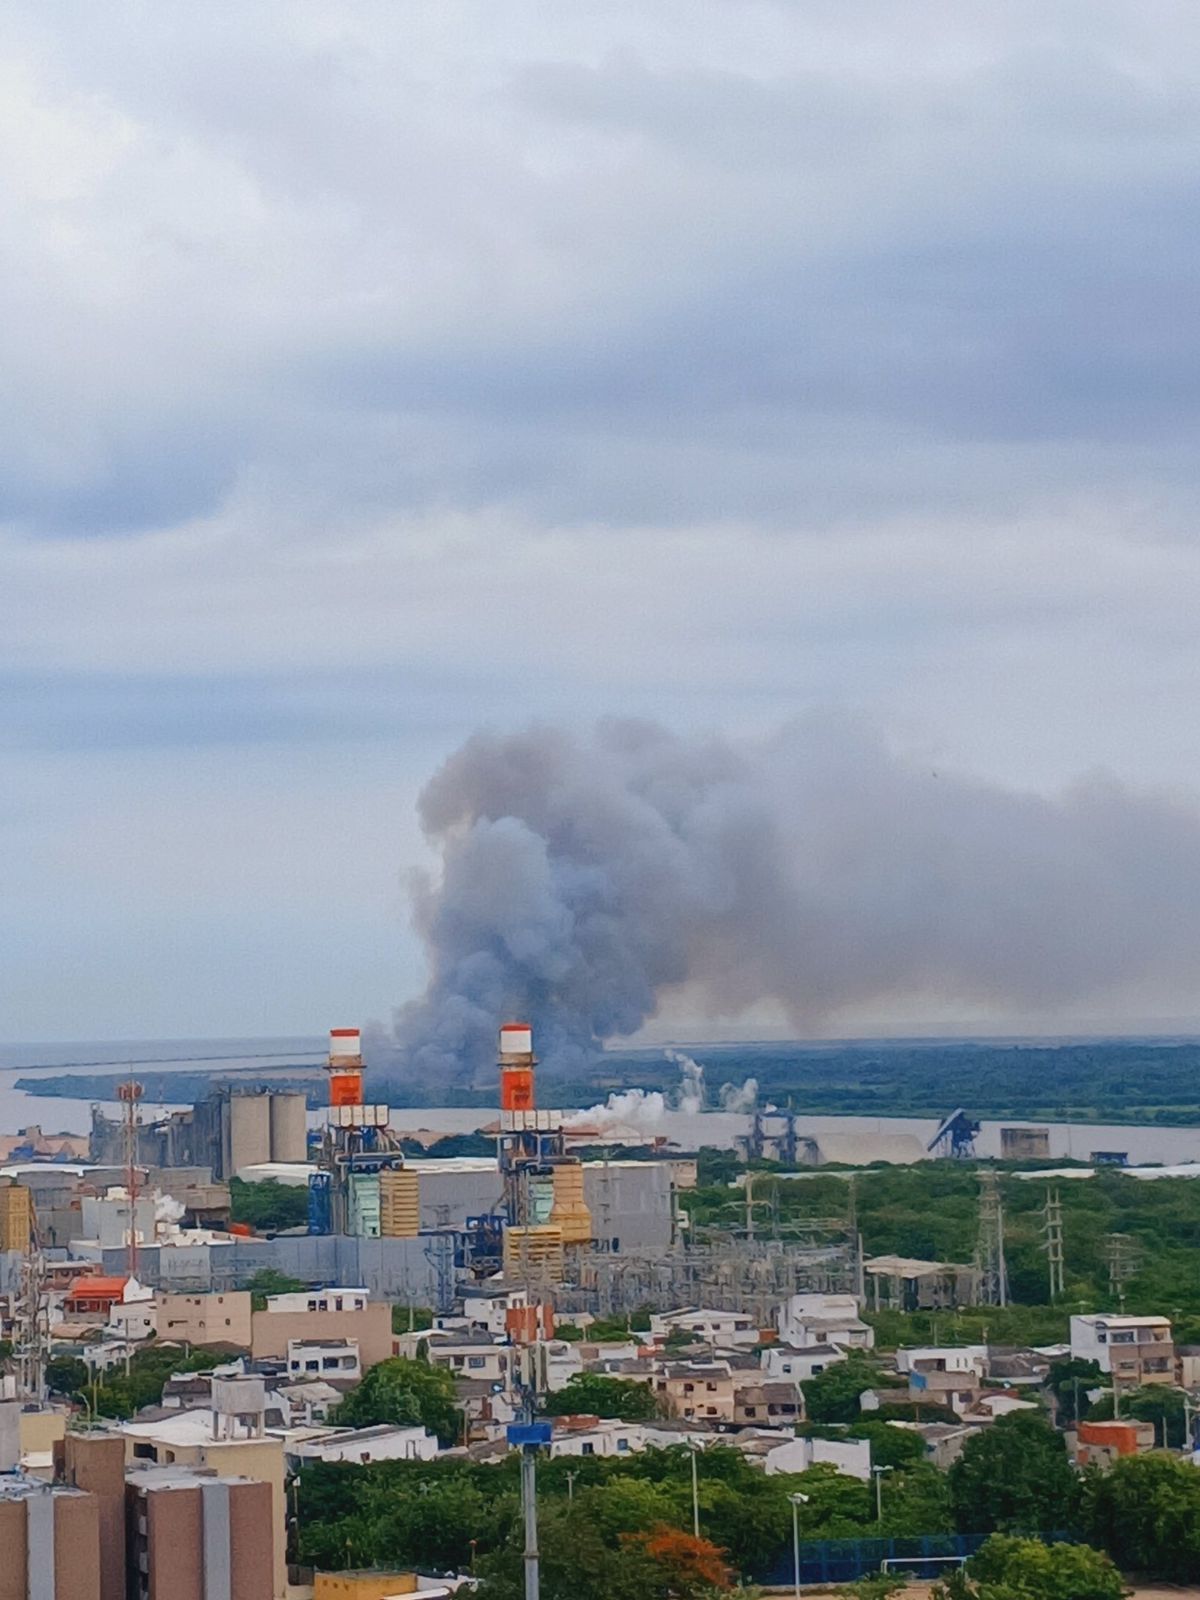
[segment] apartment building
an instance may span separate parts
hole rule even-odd
[[[363,1373],[392,1355],[391,1307],[386,1302],[371,1300],[366,1289],[334,1289],[269,1296],[265,1311],[252,1311],[250,1347],[253,1358],[287,1358],[289,1342],[343,1339],[357,1341]]]
[[[251,1347],[251,1294],[247,1291],[235,1290],[222,1293],[158,1293],[155,1297],[155,1327],[160,1339],[200,1346],[226,1344],[246,1349]]]
[[[267,1483],[240,1477],[203,1473],[181,1466],[153,1467],[132,1471],[127,1476],[129,1600],[274,1600],[273,1541],[264,1535],[272,1516],[271,1487]]]
[[[1069,1322],[1072,1358],[1095,1361],[1103,1372],[1111,1374],[1119,1387],[1135,1387],[1152,1383],[1174,1383],[1175,1355],[1170,1319],[1162,1316],[1131,1316],[1111,1314],[1072,1315]]]
[[[349,1385],[358,1383],[363,1375],[358,1343],[355,1339],[337,1338],[333,1339],[304,1339],[288,1341],[286,1361],[289,1379],[321,1378],[328,1382]]]
[[[711,1424],[730,1423],[734,1421],[734,1381],[730,1363],[723,1361],[703,1363],[667,1363],[656,1372],[653,1379],[653,1388],[663,1406],[671,1415],[690,1421],[701,1421]]]
[[[0,1600],[103,1600],[100,1585],[100,1533],[97,1501],[93,1496],[70,1486],[54,1486],[18,1471],[0,1476]]]

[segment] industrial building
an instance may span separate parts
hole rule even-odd
[[[268,1162],[304,1162],[307,1157],[307,1097],[303,1092],[274,1090],[267,1086],[226,1081],[213,1086],[207,1098],[189,1108],[136,1126],[133,1156],[139,1166],[169,1168],[194,1167],[206,1169],[212,1178],[226,1181],[246,1167]],[[124,1163],[127,1158],[125,1124],[93,1108],[90,1141],[91,1161],[98,1163]]]

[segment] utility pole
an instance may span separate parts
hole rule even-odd
[[[693,1534],[697,1541],[700,1537],[700,1525],[698,1491],[697,1456],[700,1446],[695,1440],[689,1440],[689,1447],[691,1459],[692,1500],[693,1512]]]
[[[1046,1251],[1049,1282],[1049,1293],[1051,1302],[1064,1293],[1065,1276],[1062,1213],[1059,1190],[1048,1190],[1042,1214],[1044,1241],[1042,1248]]]
[[[1123,1313],[1125,1301],[1125,1284],[1137,1271],[1134,1240],[1128,1234],[1112,1233],[1106,1236],[1106,1251],[1110,1293]]]
[[[877,1522],[882,1520],[882,1479],[883,1475],[894,1470],[889,1466],[882,1466],[876,1465],[871,1468],[875,1481],[876,1517]]]
[[[794,1569],[794,1590],[795,1600],[800,1600],[800,1547],[798,1514],[800,1505],[808,1503],[809,1497],[802,1493],[797,1492],[787,1495],[792,1507]]]

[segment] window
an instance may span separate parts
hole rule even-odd
[[[473,1356],[468,1359],[468,1368],[475,1370],[479,1370],[484,1368],[486,1364],[485,1358],[481,1356]]]
[[[156,1450],[153,1444],[144,1442],[136,1442],[133,1451],[134,1458],[155,1461],[157,1460]]]
[[[617,1439],[617,1449],[618,1453],[627,1453],[630,1447],[628,1439],[624,1438]]]
[[[584,1455],[594,1455],[595,1452],[594,1443],[585,1441],[582,1445],[581,1453]]]
[[[744,1409],[746,1417],[755,1417],[757,1414],[757,1409],[755,1405],[746,1405]]]

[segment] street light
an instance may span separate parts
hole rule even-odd
[[[692,1501],[693,1507],[693,1534],[696,1539],[700,1539],[700,1525],[698,1491],[697,1460],[698,1451],[702,1448],[697,1440],[689,1439],[687,1442],[691,1457]]]
[[[882,1498],[881,1494],[882,1476],[894,1469],[890,1466],[883,1466],[875,1465],[871,1470],[875,1480],[876,1516],[877,1521],[882,1521]]]
[[[798,1514],[800,1504],[809,1504],[809,1497],[802,1493],[797,1492],[787,1495],[792,1507],[794,1571],[794,1592],[797,1600],[800,1596],[800,1548]]]

